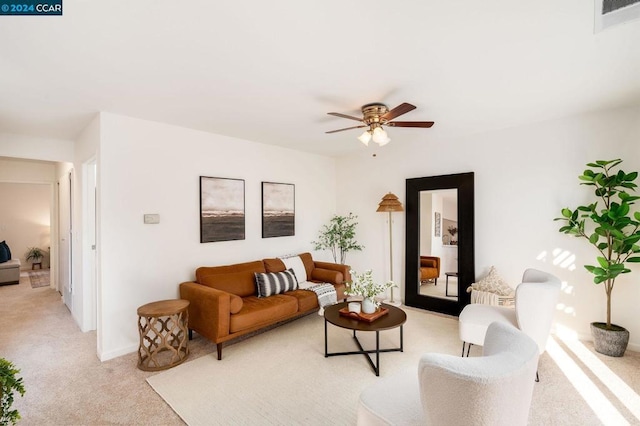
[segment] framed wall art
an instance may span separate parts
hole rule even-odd
[[[436,237],[440,237],[441,235],[441,215],[439,212],[435,212],[434,215],[435,216],[434,223],[434,236]]]
[[[245,195],[244,180],[200,176],[200,237],[201,243],[237,240],[245,240]]]
[[[266,182],[262,182],[262,237],[267,238],[274,237],[291,236],[295,235],[295,185],[291,184]]]

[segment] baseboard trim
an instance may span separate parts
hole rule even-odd
[[[138,350],[138,344],[127,346],[119,349],[98,353],[98,356],[101,362],[107,361],[114,358],[129,354]]]

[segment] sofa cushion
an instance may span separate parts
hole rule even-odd
[[[471,288],[477,291],[483,291],[497,294],[503,296],[507,296],[511,294],[514,290],[511,286],[504,281],[498,273],[496,268],[492,265],[487,276],[483,278],[476,283],[472,283]]]
[[[8,258],[8,260],[11,260],[12,258],[12,254],[10,249],[6,241],[2,241],[0,244],[0,245],[4,246],[7,252]]]
[[[266,273],[263,261],[255,261],[233,265],[212,267],[201,267],[196,270],[196,279],[198,283],[242,297],[252,296],[256,294],[256,290],[254,273]]]
[[[309,253],[303,253],[299,255],[305,267],[307,277],[311,276],[312,272],[315,268],[316,267],[311,254]]]
[[[285,265],[282,260],[283,259],[277,258],[269,258],[267,259],[263,259],[263,261],[266,272],[281,272],[287,269]]]
[[[237,314],[231,315],[229,329],[230,333],[236,333],[250,328],[266,326],[295,315],[298,311],[298,303],[296,298],[288,295],[280,294],[265,298],[260,298],[253,296],[244,298],[242,308]]]
[[[0,244],[0,263],[4,263],[8,261],[9,259],[8,251],[7,250],[3,244]]]
[[[272,296],[272,295],[284,293],[288,291],[296,290],[298,287],[298,283],[294,271],[289,269],[282,272],[272,273],[255,273],[255,280],[257,288],[257,293],[260,298]]]
[[[319,308],[318,297],[314,291],[299,289],[285,293],[285,295],[295,297],[298,301],[298,312],[306,312],[315,309]]]

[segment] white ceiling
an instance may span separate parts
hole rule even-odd
[[[356,140],[359,129],[328,135],[323,132],[359,124],[325,114],[332,111],[358,116],[360,105],[379,100],[392,107],[406,101],[419,107],[401,119],[436,121],[433,129],[388,129],[392,142],[449,137],[562,117],[588,111],[640,104],[640,20],[593,34],[593,0],[538,0],[524,3],[510,0],[462,1],[350,1],[328,0],[311,2],[295,0],[273,1],[63,0],[64,16],[0,17],[0,132],[73,140],[99,110],[328,155],[340,155],[366,148]]]

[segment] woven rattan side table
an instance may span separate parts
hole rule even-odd
[[[188,312],[189,300],[165,300],[150,303],[142,306],[137,309],[140,340],[138,354],[138,368],[147,371],[156,371],[171,368],[183,362],[189,354],[188,345]]]

